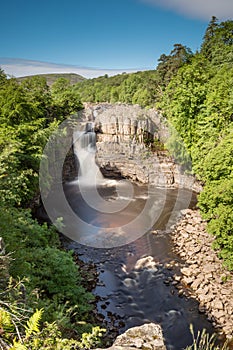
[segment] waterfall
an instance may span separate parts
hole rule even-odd
[[[85,130],[79,131],[74,132],[73,136],[74,142],[74,152],[79,162],[78,181],[81,185],[81,183],[86,186],[95,186],[103,182],[103,176],[100,171],[97,165],[95,160],[96,148],[96,135],[94,131],[93,132],[93,127],[92,123],[86,123]]]

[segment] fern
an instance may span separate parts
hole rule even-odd
[[[9,338],[14,329],[14,326],[12,322],[10,314],[5,310],[4,309],[0,309],[0,328],[4,334],[4,336],[7,340]]]
[[[43,309],[39,309],[41,310],[36,310],[36,311],[30,318],[27,322],[27,325],[25,326],[26,338],[26,339],[30,337],[33,333],[39,333],[39,323],[41,320],[43,312]]]
[[[13,347],[10,347],[10,350],[27,350],[27,347],[26,347],[22,344],[18,342],[15,340],[13,342]]]

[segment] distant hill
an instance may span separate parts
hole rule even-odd
[[[80,75],[73,73],[54,73],[52,74],[41,74],[33,75],[22,77],[17,78],[18,81],[20,82],[28,78],[34,77],[37,76],[45,77],[48,85],[51,86],[57,79],[62,78],[68,79],[72,85],[85,80],[87,79],[85,78]]]

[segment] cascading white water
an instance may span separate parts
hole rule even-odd
[[[128,180],[117,181],[104,178],[97,165],[95,160],[96,150],[96,135],[93,129],[92,123],[87,123],[84,129],[74,132],[73,137],[73,145],[74,151],[79,163],[79,167],[77,183],[84,200],[91,207],[105,213],[115,213],[126,208],[128,204],[132,201],[133,195],[133,186]],[[114,187],[117,194],[111,202],[102,198],[97,189],[101,187]]]
[[[96,135],[93,130],[92,123],[87,123],[85,131],[76,131],[73,136],[74,140],[74,152],[79,162],[78,183],[88,186],[95,186],[102,183],[104,179],[97,165],[95,160],[96,148]]]

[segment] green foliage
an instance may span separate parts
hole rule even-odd
[[[208,220],[208,231],[216,237],[214,247],[219,250],[219,256],[224,259],[225,264],[231,271],[233,267],[233,204],[232,199],[233,147],[233,124],[233,99],[232,95],[233,73],[233,21],[218,23],[217,18],[212,18],[205,34],[200,53],[196,53],[191,59],[180,67],[167,86],[158,105],[162,109],[164,114],[175,128],[181,138],[181,142],[189,153],[192,164],[193,171],[205,186],[197,201],[202,213],[203,217]],[[179,144],[173,142],[172,147],[178,151],[178,155],[181,154]]]
[[[71,82],[67,79],[63,78],[58,78],[53,84],[51,88],[51,93],[53,101],[53,106],[55,109],[55,113],[57,117],[62,119],[63,118],[68,116],[73,113],[75,113],[79,110],[83,108],[83,107],[80,101],[80,97],[79,94],[70,83]]]
[[[176,162],[182,166],[182,170],[186,172],[191,172],[192,168],[192,166],[190,156],[184,143],[183,140],[174,128],[170,126],[169,137],[166,142],[165,145],[166,150],[168,150],[170,155],[171,155]]]
[[[233,178],[229,178],[227,179],[223,178],[217,181],[211,181],[207,184],[202,192],[199,197],[199,206],[202,212],[204,218],[208,220],[208,231],[213,234],[216,238],[214,245],[215,249],[220,249],[219,256],[224,259],[224,264],[229,268],[227,269],[233,270],[233,260],[232,256],[233,248],[233,209],[232,211],[233,203]]]
[[[37,290],[37,297],[40,297],[39,307],[49,311],[51,315],[47,315],[47,319],[54,321],[55,312],[59,304],[65,305],[64,312],[69,312],[70,307],[75,306],[75,318],[85,317],[91,309],[89,302],[94,297],[81,286],[82,279],[72,257],[72,252],[66,252],[59,249],[59,239],[53,227],[48,228],[46,224],[41,226],[36,221],[31,218],[29,211],[16,209],[12,208],[8,209],[0,207],[0,231],[2,236],[7,244],[7,252],[11,252],[14,259],[10,265],[10,272],[13,277],[26,278],[25,284],[32,293]],[[34,302],[34,297],[32,296],[32,305]],[[49,306],[46,300],[49,300]]]
[[[58,124],[57,120],[52,120],[48,115],[51,104],[51,100],[49,92],[44,80],[38,79],[28,81],[26,79],[20,86],[15,79],[8,80],[0,86],[0,184],[0,191],[3,204],[18,205],[28,203],[38,190],[38,174],[40,158],[47,140],[51,133]]]
[[[22,77],[17,78],[17,81],[22,82],[25,80],[27,80],[37,78],[41,78],[45,79],[46,83],[49,87],[57,80],[61,78],[63,78],[68,79],[71,85],[73,85],[80,81],[86,80],[85,79],[85,78],[75,73],[44,73],[46,74],[33,75]]]
[[[93,295],[87,292],[82,285],[82,278],[80,272],[73,259],[72,252],[67,252],[61,249],[58,235],[54,228],[46,225],[40,225],[32,218],[29,210],[19,208],[19,206],[27,206],[30,202],[39,193],[38,178],[39,166],[44,147],[49,137],[65,116],[76,111],[82,107],[77,91],[70,84],[63,80],[57,80],[51,91],[43,77],[36,77],[25,79],[20,83],[15,79],[6,79],[4,72],[0,70],[0,191],[1,195],[0,212],[0,234],[5,241],[7,256],[0,255],[0,265],[1,269],[0,278],[1,283],[0,320],[0,329],[3,334],[4,342],[13,349],[70,349],[77,346],[82,333],[92,329],[92,325],[85,320],[91,319],[90,312],[92,308],[90,301],[93,301]],[[66,339],[67,333],[78,339]],[[93,340],[98,334],[93,332]],[[85,324],[79,325],[80,319]],[[42,337],[48,335],[48,340]],[[53,328],[55,333],[51,334]]]
[[[231,130],[227,130],[223,129],[224,134],[219,137],[218,143],[216,142],[214,143],[212,148],[205,157],[203,161],[202,168],[202,178],[208,183],[212,181],[223,180],[228,178],[232,176],[233,166],[233,127]]]
[[[208,79],[208,73],[206,74],[205,63],[200,55],[196,55],[191,61],[191,63],[180,68],[175,77],[171,81],[164,92],[163,97],[159,105],[165,113],[168,119],[182,138],[185,145],[190,148],[195,140],[194,138],[195,134],[194,131],[196,126],[197,118],[202,109],[206,93],[206,88],[205,84]]]
[[[4,329],[6,341],[13,342],[15,335],[20,334],[22,339],[15,340],[13,349],[17,349],[25,345],[28,350],[33,343],[32,349],[40,349],[42,336],[36,337],[40,318],[43,326],[44,322],[55,324],[55,328],[59,331],[55,338],[46,340],[56,344],[59,349],[66,345],[68,350],[72,343],[77,344],[76,340],[65,340],[65,334],[75,332],[75,337],[81,339],[82,333],[93,329],[89,323],[79,324],[80,320],[90,320],[90,312],[92,308],[90,303],[93,299],[93,295],[87,292],[82,285],[82,278],[72,256],[72,252],[68,253],[58,248],[60,246],[58,237],[53,227],[48,228],[46,224],[41,226],[31,218],[29,211],[12,208],[0,208],[0,232],[6,243],[6,251],[11,252],[11,260],[5,257],[1,266],[2,273],[0,277],[7,281],[7,271],[16,279],[10,277],[8,285],[2,284],[4,299],[0,303],[0,311],[3,304],[5,313],[0,313],[0,327]],[[39,311],[30,316],[31,310],[36,308],[43,309],[43,315]],[[96,336],[93,332],[93,342]],[[48,330],[44,329],[45,335]]]
[[[34,334],[39,333],[39,322],[40,322],[42,318],[43,311],[42,309],[40,310],[36,310],[32,316],[29,319],[26,323],[25,330],[25,335],[26,339],[30,337],[30,336]]]
[[[37,115],[42,118],[49,117],[49,113],[51,108],[52,101],[50,91],[48,86],[44,77],[36,76],[34,77],[28,78],[22,81],[21,85],[20,85],[24,92],[26,97],[27,101],[34,105],[37,109],[38,110]]]
[[[94,348],[100,345],[101,343],[101,338],[106,330],[107,329],[101,328],[98,326],[92,328],[91,333],[83,333],[81,339],[81,340],[79,343],[79,348],[83,349],[87,349]]]
[[[107,78],[106,76],[84,81],[77,84],[74,88],[79,94],[83,102],[109,102],[114,103],[118,102],[139,104],[144,107],[153,106],[159,93],[158,80],[158,75],[156,71],[146,71],[144,72],[140,72],[129,74],[122,74]]]
[[[84,332],[80,340],[64,338],[56,323],[55,322],[51,323],[45,322],[43,325],[42,318],[43,310],[37,310],[29,317],[24,317],[20,314],[17,314],[17,318],[20,322],[20,327],[14,322],[15,315],[0,308],[0,327],[3,341],[5,346],[12,350],[43,350],[48,349],[55,350],[70,350],[74,348],[89,349],[101,344],[101,338],[106,330],[99,327],[92,327],[90,333]]]
[[[7,80],[7,77],[4,71],[0,68],[0,86],[5,84]]]
[[[5,333],[6,334],[5,337],[8,338],[10,333],[12,333],[14,329],[14,326],[11,320],[10,313],[3,309],[0,309],[0,327],[1,333]]]
[[[175,76],[181,66],[182,67],[185,63],[189,62],[192,56],[192,52],[190,48],[187,47],[180,44],[174,44],[174,48],[173,49],[170,53],[169,55],[162,54],[159,59],[158,62],[157,70],[159,79],[159,84],[162,88],[163,89],[167,86],[173,77]]]
[[[223,63],[233,63],[232,44],[233,46],[233,21],[231,20],[226,21],[219,23],[216,17],[212,17],[212,18],[207,28],[206,32],[204,36],[203,41],[201,48],[201,51],[210,62],[212,65],[220,67]]]
[[[215,40],[215,34],[218,27],[218,19],[214,16],[213,16],[205,32],[205,33],[201,47],[201,51],[207,58],[211,58],[213,45],[213,41]]]

